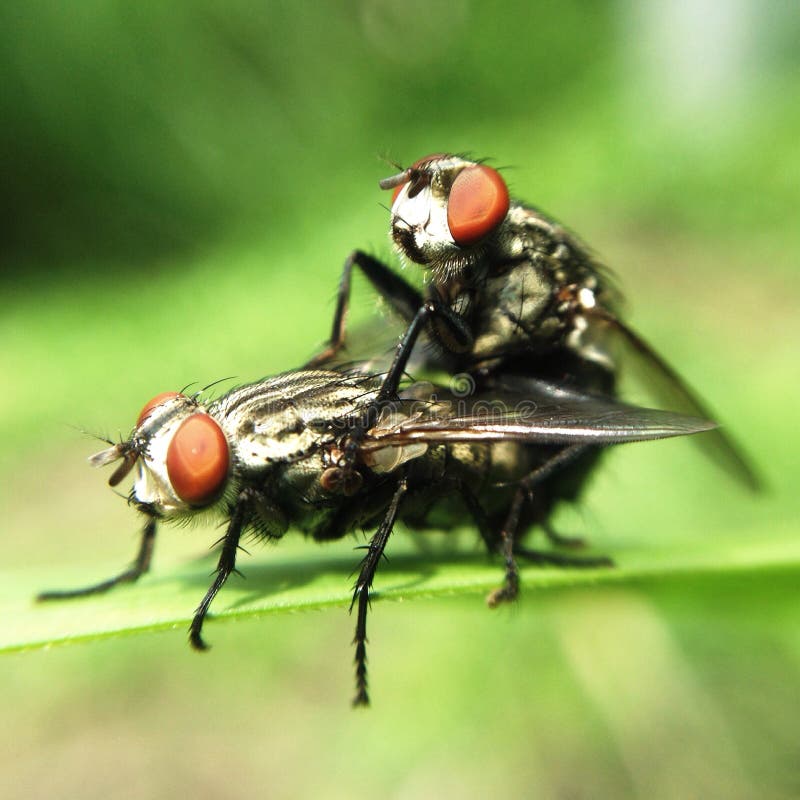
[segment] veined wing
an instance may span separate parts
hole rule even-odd
[[[651,393],[656,400],[672,410],[700,417],[713,416],[706,405],[673,368],[644,340],[634,331],[609,312],[596,308],[585,313],[601,325],[607,325],[616,336],[616,342],[622,347],[619,362],[624,370],[632,368],[638,383]],[[764,486],[742,449],[729,434],[718,428],[705,437],[695,440],[707,456],[730,475],[753,491],[759,491]]]
[[[461,398],[437,392],[427,398],[405,399],[383,414],[378,424],[370,430],[364,445],[366,450],[417,443],[479,442],[486,443],[508,440],[533,444],[566,445],[574,444],[605,445],[691,435],[716,429],[716,423],[705,419],[673,412],[628,405],[611,399],[582,394],[547,384],[529,380],[525,392],[501,391]]]

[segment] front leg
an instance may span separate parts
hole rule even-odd
[[[252,497],[250,489],[245,489],[239,494],[231,515],[227,530],[222,540],[222,549],[216,571],[216,577],[214,581],[196,610],[190,628],[190,643],[197,650],[205,650],[209,647],[204,641],[201,634],[204,621],[210,605],[216,595],[235,568],[236,557],[241,534],[250,517]]]
[[[397,346],[395,357],[385,376],[376,398],[378,403],[391,399],[396,395],[406,367],[420,334],[434,321],[445,327],[449,333],[449,348],[454,352],[463,352],[471,347],[473,338],[465,319],[454,311],[438,297],[434,296],[418,308],[409,326]]]
[[[148,517],[144,527],[138,553],[133,564],[120,574],[99,583],[77,589],[44,591],[37,596],[37,601],[47,601],[76,598],[105,592],[121,583],[133,583],[143,574],[148,571],[151,561],[154,545],[156,529],[156,517],[150,512],[142,510]]]
[[[330,338],[324,350],[315,356],[304,367],[308,369],[323,366],[333,358],[344,347],[346,320],[350,297],[352,268],[357,266],[379,294],[404,321],[410,322],[423,303],[423,298],[418,291],[383,263],[362,251],[357,250],[350,254],[344,264],[337,294],[337,301]]]
[[[395,399],[409,359],[420,334],[433,319],[452,320],[454,327],[462,337],[470,337],[469,332],[463,320],[438,300],[427,300],[417,311],[411,323],[397,346],[394,358],[374,398],[355,423],[342,444],[343,454],[340,466],[340,480],[351,480],[357,470],[356,466],[360,448],[367,431],[375,425],[385,404]]]

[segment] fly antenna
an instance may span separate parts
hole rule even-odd
[[[392,176],[379,180],[379,187],[383,190],[388,190],[413,180],[414,178],[414,174],[418,171],[409,168]]]

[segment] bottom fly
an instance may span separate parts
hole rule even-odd
[[[115,577],[83,589],[42,592],[40,600],[65,599],[103,592],[118,584],[134,581],[149,570],[158,523],[207,514],[227,521],[215,578],[196,610],[190,626],[190,643],[198,650],[207,649],[201,630],[211,603],[235,568],[240,539],[247,532],[266,539],[279,539],[292,525],[317,540],[339,539],[357,527],[375,526],[356,580],[351,608],[356,608],[356,705],[368,705],[366,651],[369,599],[376,571],[397,519],[416,527],[427,525],[428,513],[446,498],[457,498],[448,507],[454,524],[472,520],[490,552],[504,557],[504,583],[487,598],[491,606],[516,597],[519,584],[516,555],[540,563],[576,567],[610,566],[610,559],[523,548],[521,540],[532,526],[539,523],[555,545],[565,543],[548,526],[547,518],[558,496],[557,481],[564,468],[606,445],[699,433],[716,427],[712,422],[679,414],[635,407],[526,379],[519,387],[507,386],[489,396],[458,397],[428,384],[411,384],[392,403],[376,402],[382,377],[355,371],[307,370],[291,372],[235,389],[212,402],[174,392],[161,393],[145,405],[129,438],[89,458],[95,467],[120,462],[108,482],[115,487],[135,468],[138,472],[128,500],[144,518],[141,542],[133,565]]]

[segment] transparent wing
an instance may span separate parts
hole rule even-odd
[[[497,391],[461,398],[432,388],[428,383],[410,387],[401,401],[382,415],[378,424],[370,430],[363,447],[368,450],[386,446],[401,446],[413,443],[488,442],[507,440],[534,444],[567,445],[572,444],[605,445],[689,435],[713,430],[717,425],[709,420],[678,413],[633,406],[600,397],[582,394],[533,379],[524,379],[523,391],[509,391],[499,386]]]
[[[620,361],[626,371],[632,371],[638,383],[642,384],[660,404],[679,412],[705,418],[714,416],[707,406],[670,365],[644,340],[635,332],[613,315],[601,309],[584,312],[599,324],[608,326],[621,350]],[[763,488],[762,482],[741,448],[729,434],[718,428],[707,435],[696,440],[698,445],[708,457],[735,479],[755,492]]]

